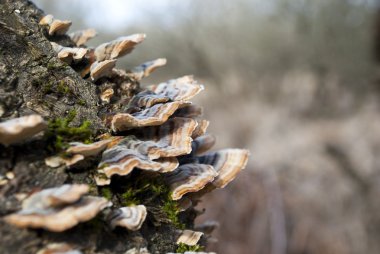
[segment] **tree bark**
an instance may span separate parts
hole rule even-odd
[[[70,46],[74,45],[67,35],[49,37],[44,29],[37,24],[44,14],[30,2],[21,0],[0,0],[0,122],[33,113],[37,113],[48,120],[66,117],[68,113],[74,110],[76,114],[71,126],[78,126],[84,121],[90,121],[92,130],[95,136],[104,132],[106,128],[98,115],[103,109],[98,104],[97,86],[93,83],[85,80],[69,66],[60,61],[53,50],[49,41],[55,41],[62,45]],[[141,230],[134,232],[121,229],[113,230],[108,229],[102,219],[97,218],[89,222],[83,223],[69,230],[59,233],[54,233],[40,229],[19,229],[0,220],[0,253],[35,253],[49,243],[66,242],[84,253],[123,253],[134,247],[147,247],[151,253],[176,252],[175,238],[177,227],[164,216],[159,205],[160,199],[150,203],[148,210],[148,217]],[[59,186],[65,183],[86,183],[96,187],[91,193],[101,195],[94,182],[91,169],[96,168],[96,161],[92,162],[79,169],[74,171],[63,168],[51,168],[45,165],[44,159],[53,154],[49,146],[49,141],[41,135],[31,140],[6,147],[0,144],[0,174],[4,175],[8,172],[12,172],[15,176],[6,185],[0,186],[0,217],[20,210],[21,204],[16,197],[20,193],[29,193],[33,190]],[[194,211],[181,216],[182,222],[191,225],[194,218]],[[62,93],[58,88],[63,81],[70,93]],[[138,83],[131,87],[131,95],[138,90]],[[114,203],[119,201],[112,199]]]

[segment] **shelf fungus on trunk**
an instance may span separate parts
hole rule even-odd
[[[58,54],[58,58],[64,62],[70,65],[70,64],[77,63],[83,60],[85,57],[88,51],[88,49],[84,48],[79,48],[65,47],[58,44],[54,42],[51,42],[54,51]]]
[[[73,247],[68,244],[64,243],[52,243],[50,244],[49,244],[45,247],[37,252],[37,254],[82,254],[82,252],[73,248]]]
[[[21,117],[8,120],[0,123],[0,144],[8,145],[22,141],[33,136],[46,129],[47,125],[43,118],[39,115],[32,114],[34,115],[30,115]]]
[[[218,188],[223,188],[234,179],[239,172],[244,169],[247,163],[249,154],[249,150],[237,149],[225,149],[219,151],[210,153],[202,156],[198,158],[199,163],[212,165],[218,174],[218,175],[212,183],[212,185]]]
[[[194,139],[193,143],[192,144],[192,153],[196,155],[202,154],[206,152],[211,149],[214,145],[216,141],[216,140],[215,136],[209,134],[205,134]]]
[[[195,130],[194,130],[192,134],[192,138],[195,139],[198,137],[202,136],[202,135],[206,134],[207,129],[209,125],[209,121],[203,119],[198,121],[197,122],[197,126]]]
[[[33,194],[22,202],[22,210],[16,213],[5,216],[5,221],[18,227],[25,228],[43,228],[50,231],[57,232],[61,232],[73,227],[79,223],[87,221],[95,217],[103,209],[112,205],[112,203],[101,197],[83,196],[89,189],[87,185],[80,185],[75,184],[71,185],[64,185],[60,187],[46,189]]]
[[[97,35],[97,33],[95,29],[84,29],[86,30],[82,30],[78,31],[68,34],[71,39],[76,45],[77,47],[82,46],[88,41]]]
[[[151,141],[145,142],[137,139],[133,136],[128,136],[113,146],[103,152],[102,158],[97,171],[105,174],[108,178],[115,174],[122,175],[127,175],[135,168],[145,170],[166,172],[174,170],[178,166],[178,162],[176,158],[158,158],[150,157],[149,152],[150,148],[155,148],[154,143]]]
[[[145,109],[141,111],[130,114],[128,113],[118,113],[113,116],[111,123],[111,127],[114,132],[118,132],[127,130],[132,128],[150,126],[155,126],[160,125],[167,121],[172,114],[179,108],[182,103],[177,101],[173,101],[175,102],[170,102],[163,104],[162,103],[153,105],[153,106]]]
[[[150,86],[149,89],[155,93],[164,95],[168,97],[173,101],[187,101],[195,96],[204,89],[204,86],[200,84],[194,80],[193,76],[189,75],[185,76],[179,78],[170,80],[166,82],[161,83],[157,85]]]
[[[95,48],[95,52],[96,60],[99,61],[114,59],[121,57],[131,52],[137,44],[141,43],[145,38],[147,36],[144,34],[134,34],[132,35],[118,38],[110,42],[106,43],[104,43]]]
[[[90,70],[90,74],[92,81],[95,81],[102,77],[107,76],[112,70],[114,68],[116,64],[116,60],[105,60],[99,62],[97,61],[91,64]]]
[[[192,192],[196,192],[204,188],[208,183],[212,182],[217,175],[217,173],[211,165],[199,164],[185,164],[180,166],[174,171],[165,175],[165,179],[170,186],[172,192],[171,196],[173,200],[177,200],[181,199],[183,195]]]
[[[169,222],[172,229],[171,239],[174,239],[176,230],[181,229],[177,242],[160,253],[172,251],[183,244],[195,247],[204,233],[201,243],[211,239],[209,235],[216,225],[201,225],[197,228],[193,226],[193,215],[197,214],[194,207],[201,196],[212,190],[225,187],[246,166],[249,154],[248,150],[238,149],[231,149],[209,152],[215,142],[215,137],[207,133],[208,121],[201,118],[203,108],[192,103],[191,99],[203,90],[204,86],[189,75],[140,88],[140,80],[150,75],[155,69],[166,64],[166,59],[162,58],[147,62],[129,71],[115,68],[117,59],[129,53],[145,39],[145,34],[135,34],[104,43],[94,48],[89,48],[83,45],[97,33],[92,29],[80,31],[63,36],[70,27],[71,22],[56,20],[51,14],[41,18],[40,25],[48,28],[49,38],[53,39],[52,45],[59,59],[68,64],[84,79],[87,86],[91,86],[91,101],[97,96],[97,103],[91,102],[97,109],[96,116],[105,124],[95,130],[96,138],[66,141],[63,147],[52,152],[46,148],[43,153],[46,165],[57,169],[45,168],[52,171],[64,171],[69,174],[65,185],[36,192],[22,200],[22,209],[18,212],[5,216],[5,221],[21,228],[42,228],[50,231],[61,232],[93,218],[104,209],[112,205],[108,198],[116,204],[103,216],[114,230],[107,230],[106,234],[117,234],[120,230],[145,231]],[[0,143],[6,145],[22,141],[35,135],[45,129],[47,125],[39,114],[13,119],[0,123]],[[125,246],[123,252],[157,244],[150,239],[145,239],[143,244]],[[94,177],[97,186],[92,186],[91,193],[100,193],[105,197],[83,196],[89,192],[89,186],[75,183],[79,182],[94,183]],[[1,177],[0,184],[8,184],[8,178]],[[113,241],[120,247],[119,238],[112,236]],[[149,222],[141,229],[146,217]],[[190,218],[182,219],[188,213],[192,214]],[[82,167],[82,163],[76,167],[78,162],[85,160]],[[63,42],[62,46],[54,42]]]
[[[182,231],[181,231],[179,236],[176,242],[178,244],[182,243],[191,246],[193,246],[197,244],[203,235],[203,232],[194,231],[190,230],[184,230]]]
[[[164,58],[160,58],[158,59],[146,62],[134,68],[128,72],[128,75],[136,80],[140,81],[142,78],[147,77],[155,70],[158,68],[163,66],[166,65],[167,60]]]
[[[72,22],[67,20],[63,21],[62,20],[54,19],[53,15],[51,15],[49,14],[42,18],[39,23],[40,25],[47,26],[49,35],[62,35],[66,33],[70,27],[72,23]]]
[[[158,126],[148,127],[142,129],[136,133],[137,137],[133,136],[126,137],[117,142],[113,142],[113,145],[103,152],[102,159],[99,165],[99,174],[104,173],[108,178],[115,174],[122,175],[127,175],[135,168],[146,170],[157,171],[163,173],[172,171],[178,167],[178,161],[175,157],[191,153],[192,140],[191,136],[197,124],[195,120],[188,118],[181,118],[177,117],[169,120],[162,125]]]
[[[131,205],[133,206],[123,207],[119,208],[112,211],[108,216],[108,220],[111,227],[113,229],[117,226],[127,228],[128,230],[135,231],[139,230],[145,220],[147,215],[147,211],[145,206],[143,205]]]

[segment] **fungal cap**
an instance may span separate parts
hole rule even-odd
[[[92,197],[83,197],[77,202],[63,207],[51,208],[51,207],[45,210],[37,210],[32,212],[21,210],[20,212],[9,215],[4,218],[6,222],[21,228],[43,228],[53,232],[61,232],[73,227],[79,223],[87,221],[95,217],[103,209],[112,205],[112,203],[107,201],[105,198],[96,197]]]
[[[49,35],[63,35],[67,32],[70,27],[72,23],[71,21],[66,20],[64,21],[55,19],[50,25],[49,31]]]
[[[129,104],[130,107],[147,108],[151,107],[156,104],[169,102],[170,98],[164,95],[160,94],[156,94],[148,89],[137,94],[133,97],[132,98]]]
[[[166,65],[167,61],[165,58],[158,58],[158,59],[146,62],[132,69],[128,76],[130,76],[139,81],[140,80],[145,77],[148,77],[152,72],[158,68],[163,66]]]
[[[106,180],[115,174],[122,175],[127,175],[136,167],[142,170],[165,172],[172,171],[178,167],[178,162],[176,158],[161,158],[155,161],[149,159],[149,158],[146,154],[142,154],[139,149],[129,148],[122,143],[106,150],[103,154],[102,159],[100,163],[98,172],[105,175]],[[100,183],[103,181],[98,181],[96,182]],[[105,183],[109,182],[107,180]]]
[[[162,125],[154,127],[148,127],[144,130],[143,135],[143,139],[149,141],[155,141],[153,142],[146,142],[145,145],[146,149],[148,152],[149,157],[153,159],[161,157],[173,157],[188,154],[192,151],[192,142],[191,133],[195,130],[197,123],[196,121],[190,118],[175,117],[170,119]]]
[[[45,164],[50,167],[54,168],[58,167],[62,165],[65,165],[66,167],[70,167],[83,160],[84,158],[84,156],[80,154],[75,154],[69,157],[65,156],[56,155],[49,157],[45,158]]]
[[[205,134],[209,125],[209,121],[205,120],[201,120],[196,122],[198,123],[196,128],[193,132],[192,134],[192,138],[194,139],[201,136]]]
[[[109,215],[109,219],[112,230],[113,229],[117,226],[123,227],[133,231],[139,230],[145,220],[147,213],[146,207],[143,205],[138,205],[136,206],[132,205],[134,206],[122,207],[120,208],[115,210]]]
[[[146,35],[144,34],[134,34],[132,35],[118,38],[110,42],[99,45],[95,50],[95,54],[97,61],[101,61],[106,60],[115,59],[119,57],[123,56],[129,53],[133,50],[134,46],[140,43],[145,39]]]
[[[121,113],[115,114],[112,118],[111,123],[111,127],[114,132],[127,130],[131,128],[149,126],[155,126],[160,125],[167,121],[168,118],[177,110],[181,103],[179,102],[171,102],[163,104],[156,104],[153,106],[142,111],[130,114],[128,113]]]
[[[110,184],[111,183],[111,179],[107,177],[104,173],[104,171],[100,170],[99,169],[97,173],[94,177],[95,181],[97,186],[105,186]]]
[[[226,149],[211,153],[210,153],[200,157],[199,162],[212,165],[218,173],[218,175],[212,183],[212,185],[218,188],[224,188],[228,183],[232,181],[241,170],[244,169],[247,163],[249,155],[249,151],[242,149]]]
[[[193,78],[193,76],[189,75],[185,76],[179,78],[170,80],[166,82],[155,85],[150,87],[150,90],[158,94],[164,94],[174,101],[188,101],[204,89],[203,85],[198,84]]]
[[[114,90],[111,88],[107,88],[109,89],[105,89],[102,93],[101,91],[100,98],[103,102],[109,103],[111,99],[114,94]]]
[[[23,201],[22,206],[23,210],[36,211],[36,210],[45,209],[49,207],[55,207],[76,202],[85,194],[88,193],[89,189],[88,185],[82,184],[74,184],[72,185],[66,184],[59,187],[46,189],[35,193],[30,196]]]
[[[7,145],[15,143],[31,137],[47,128],[47,124],[40,115],[32,114],[34,115],[30,115],[12,119],[0,123],[0,143]]]
[[[192,104],[188,104],[190,105],[187,105],[178,110],[177,111],[175,114],[176,116],[183,117],[193,118],[201,116],[203,113],[203,108],[200,106]]]
[[[69,34],[69,36],[71,39],[76,45],[76,46],[80,46],[84,45],[87,41],[91,39],[97,35],[97,33],[95,29],[84,29],[86,30],[82,30],[74,32]]]
[[[77,48],[65,47],[58,44],[54,42],[51,42],[51,44],[54,50],[58,55],[58,58],[68,64],[70,64],[73,62],[78,62],[84,59],[88,51],[88,49],[84,48]]]
[[[197,155],[202,154],[206,152],[210,149],[215,145],[216,140],[215,136],[209,134],[205,134],[205,135],[198,137],[193,141],[193,153]]]
[[[146,249],[148,248],[142,248],[136,249],[138,248],[131,248],[133,249],[129,249],[126,253],[125,251],[125,254],[150,254],[148,250]]]
[[[68,244],[64,243],[53,243],[49,244],[45,247],[37,252],[37,254],[82,254],[82,252],[78,250],[73,249],[73,247]]]
[[[196,245],[200,239],[203,235],[203,232],[194,231],[190,230],[183,230],[178,238],[176,242],[178,244],[183,243],[187,245],[192,246]]]
[[[107,76],[112,70],[115,66],[116,64],[116,60],[106,60],[98,62],[99,61],[93,62],[90,68],[90,74],[92,81],[95,81],[102,77]]]
[[[45,16],[40,20],[39,25],[49,25],[53,22],[54,18],[53,15],[49,14]]]
[[[70,146],[66,151],[66,153],[73,154],[80,154],[86,157],[98,155],[100,153],[105,149],[106,149],[107,145],[115,139],[112,138],[111,138],[99,141],[90,144],[86,144],[79,142],[72,142],[71,141]]]
[[[183,195],[192,192],[196,192],[202,189],[210,182],[212,182],[217,175],[217,173],[212,166],[203,164],[185,164],[180,166],[172,172],[166,175],[166,180],[170,186],[172,192],[171,196],[173,200],[177,200],[181,199]]]

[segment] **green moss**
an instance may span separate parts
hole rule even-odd
[[[79,99],[77,102],[79,105],[84,106],[86,105],[86,101],[82,99]]]
[[[162,208],[165,213],[170,221],[178,228],[183,229],[185,229],[185,224],[181,223],[178,216],[180,211],[178,207],[178,203],[176,201],[172,200],[170,195],[169,195],[164,199],[164,203],[162,207]]]
[[[61,64],[63,63],[58,63],[50,62],[47,64],[47,69],[53,71],[57,69],[59,69],[65,66],[66,65]]]
[[[104,187],[100,189],[102,190],[100,191],[102,196],[108,200],[111,200],[113,195],[111,189],[108,187]]]
[[[191,246],[187,245],[183,243],[179,243],[177,248],[176,251],[178,253],[183,253],[187,251],[203,251],[203,250],[202,246],[197,245]]]
[[[184,229],[185,225],[181,223],[178,216],[180,212],[177,201],[172,200],[170,190],[163,180],[161,176],[147,178],[145,175],[141,175],[136,177],[133,181],[128,182],[128,183],[120,197],[122,205],[125,206],[143,203],[147,202],[154,200],[158,200],[159,206],[166,216],[173,224],[176,228]]]
[[[136,205],[140,203],[141,202],[137,199],[136,194],[133,189],[129,188],[131,189],[129,189],[121,195],[122,201],[122,205],[125,206]]]
[[[70,87],[62,80],[58,83],[57,88],[57,90],[59,93],[66,94],[70,93],[71,91]]]
[[[47,83],[42,85],[42,92],[45,94],[52,92],[52,87],[53,87],[51,82]]]
[[[76,110],[71,110],[66,117],[62,118],[57,118],[49,121],[48,126],[48,131],[45,133],[51,145],[49,146],[54,150],[62,150],[67,148],[69,142],[76,141],[80,142],[89,143],[92,141],[92,136],[93,134],[90,128],[91,122],[86,120],[78,127],[72,127],[68,125],[72,122],[76,115]]]

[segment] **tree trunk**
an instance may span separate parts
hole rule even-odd
[[[106,128],[98,115],[105,108],[98,105],[97,85],[82,78],[75,70],[58,59],[49,41],[55,41],[62,45],[73,46],[73,43],[68,36],[49,36],[45,30],[38,24],[44,13],[29,2],[21,0],[0,0],[0,122],[10,119],[34,113],[43,116],[45,120],[64,119],[71,112],[75,112],[75,117],[69,126],[79,126],[85,121],[90,121],[93,137],[105,132]],[[100,216],[64,232],[56,233],[41,229],[19,229],[0,220],[0,253],[35,253],[50,243],[68,243],[84,253],[123,253],[134,247],[147,247],[151,253],[176,252],[175,240],[176,225],[165,217],[160,206],[161,200],[154,200],[148,207],[148,217],[141,230],[134,232],[122,229],[110,230]],[[0,187],[0,217],[21,210],[21,202],[17,199],[17,195],[31,192],[35,190],[59,186],[65,183],[86,183],[93,187],[91,194],[102,195],[102,188],[96,187],[92,176],[93,172],[87,168],[96,168],[96,161],[90,161],[83,167],[76,170],[69,170],[63,167],[52,168],[45,165],[44,159],[56,151],[48,137],[40,135],[26,142],[5,146],[0,144],[0,175],[5,175],[10,172],[15,176],[8,183]],[[189,226],[194,220],[194,211],[182,215],[182,222]],[[138,90],[138,83],[133,83],[130,87],[130,96]],[[111,196],[111,200],[117,204],[118,200]]]

